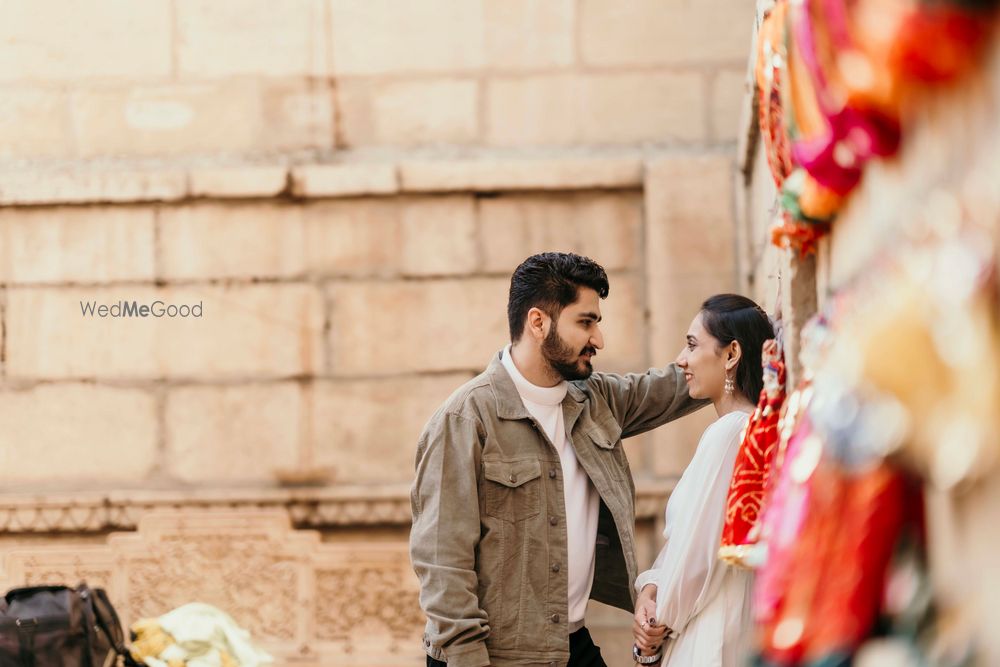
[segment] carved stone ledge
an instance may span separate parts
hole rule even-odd
[[[408,151],[404,154],[344,153],[298,164],[273,163],[191,164],[180,161],[166,165],[141,161],[105,165],[86,162],[26,165],[21,170],[0,172],[0,206],[152,202],[174,202],[196,198],[271,198],[289,195],[302,199],[368,196],[392,196],[404,193],[466,192],[516,190],[640,189],[647,151],[625,150],[609,154],[568,151],[537,154],[488,149],[459,156],[425,151]]]
[[[330,528],[380,526],[408,527],[411,519],[408,483],[377,486],[343,486],[291,489],[252,489],[205,491],[156,491],[138,490],[103,493],[87,492],[45,495],[0,495],[0,530],[8,534],[41,533],[95,533],[134,530],[143,517],[155,511],[169,510],[190,513],[231,510],[250,511],[283,510],[292,523],[298,528]],[[644,480],[638,484],[636,508],[638,520],[657,519],[661,514],[674,482],[663,480]]]

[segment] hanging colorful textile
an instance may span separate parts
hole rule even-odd
[[[900,111],[903,99],[926,87],[951,82],[973,67],[995,29],[998,2],[991,0],[919,2],[911,0],[778,0],[759,28],[755,69],[759,111],[758,120],[770,169],[778,188],[781,210],[772,226],[771,241],[776,245],[811,254],[862,179],[866,165],[872,160],[893,157],[900,149],[903,139]]]
[[[736,459],[726,507],[726,516],[719,556],[723,560],[731,564],[752,568],[761,562],[763,554],[756,548],[760,533],[761,508],[773,460],[778,448],[778,422],[785,395],[785,373],[782,349],[776,340],[768,340],[762,351],[764,384],[757,407],[749,422]]]

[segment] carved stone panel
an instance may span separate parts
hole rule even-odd
[[[188,602],[205,602],[223,609],[251,633],[253,641],[276,657],[278,664],[313,665],[405,665],[420,659],[423,618],[417,603],[417,588],[404,541],[385,543],[323,543],[317,531],[293,529],[285,510],[262,511],[154,512],[142,518],[135,533],[112,533],[104,546],[69,548],[53,543],[7,553],[0,581],[4,588],[26,585],[86,582],[107,589],[126,626],[141,617],[157,616]]]

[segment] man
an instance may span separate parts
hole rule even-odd
[[[494,358],[486,371],[456,391],[432,417],[419,440],[411,499],[413,520],[410,542],[411,561],[421,583],[420,603],[428,618],[424,640],[428,666],[475,667],[514,665],[605,665],[583,622],[589,598],[633,612],[632,584],[637,574],[634,552],[634,484],[620,439],[650,430],[700,407],[704,403],[690,399],[682,372],[674,365],[626,376],[593,372],[592,359],[604,346],[599,301],[609,294],[605,269],[588,258],[566,253],[543,253],[527,258],[512,275],[508,305],[511,344]]]

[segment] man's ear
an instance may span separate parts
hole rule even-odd
[[[536,340],[541,341],[546,337],[550,323],[550,318],[541,308],[533,307],[527,312],[526,323],[526,328],[530,336]]]

